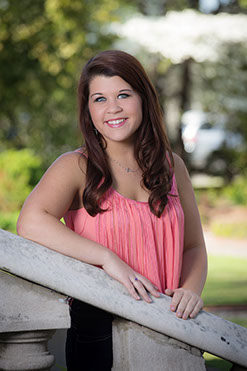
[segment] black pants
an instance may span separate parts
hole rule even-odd
[[[70,309],[71,323],[71,328],[67,331],[66,350],[66,362],[68,371],[110,371],[112,367],[113,356],[112,353],[112,327],[113,315],[100,309],[77,300],[73,299]]]

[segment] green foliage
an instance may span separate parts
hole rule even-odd
[[[243,175],[241,175],[235,178],[234,181],[223,190],[223,195],[234,204],[237,205],[247,205],[247,174]]]
[[[16,224],[18,219],[19,213],[19,211],[9,212],[2,212],[0,209],[0,228],[8,231],[15,234],[16,232]]]
[[[241,7],[245,9],[247,8],[247,0],[239,0],[239,2],[238,2]]]
[[[238,238],[242,239],[247,238],[247,222],[245,217],[246,213],[247,199],[247,178],[246,173],[235,177],[231,183],[221,188],[197,189],[194,191],[199,208],[201,219],[203,224],[208,226],[215,235],[228,238]]]
[[[77,108],[76,87],[81,67],[94,53],[101,49],[110,48],[115,36],[106,34],[104,26],[114,20],[118,20],[121,7],[121,0],[58,0],[21,0],[0,2],[0,49],[1,53],[0,68],[0,99],[1,103],[0,118],[0,151],[9,148],[31,148],[41,154],[47,165],[62,153],[81,144],[81,137],[77,129]]]
[[[215,235],[218,236],[228,238],[234,238],[247,239],[247,222],[229,223],[220,222],[214,221],[216,222],[211,223],[210,228]]]
[[[23,203],[35,185],[39,180],[42,174],[41,159],[33,154],[33,153],[30,149],[16,150],[6,150],[0,154],[0,202],[1,212],[12,212],[20,209]],[[1,218],[7,223],[8,216],[6,215],[5,219]]]
[[[196,188],[194,191],[195,193],[196,200],[199,205],[202,203],[206,203],[208,206],[213,207],[216,205],[222,192],[221,189],[217,188],[213,188],[201,189]]]

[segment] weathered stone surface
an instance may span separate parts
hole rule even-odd
[[[50,354],[47,348],[48,341],[55,332],[56,328],[70,328],[70,322],[69,309],[66,303],[66,296],[57,293],[51,290],[32,283],[4,272],[0,270],[0,370],[16,370],[20,371],[29,370],[49,370],[54,363],[54,356]]]
[[[47,248],[0,229],[0,268],[7,271],[12,272],[20,276],[81,300],[116,314],[121,317],[125,318],[193,346],[245,367],[247,366],[247,329],[203,311],[194,319],[184,320],[179,318],[169,309],[171,298],[164,295],[157,299],[152,297],[153,301],[150,305],[143,301],[135,301],[121,284],[107,275],[103,270],[57,253]]]
[[[0,332],[29,331],[47,329],[70,328],[70,322],[69,309],[66,303],[66,296],[57,293],[51,290],[0,271]]]
[[[113,367],[113,371],[148,371],[152,370],[159,371],[169,371],[173,370],[186,371],[206,371],[205,362],[199,349],[189,346],[189,345],[168,337],[165,335],[158,333],[132,322],[121,319],[115,319],[113,323],[113,352],[114,356]]]
[[[47,342],[56,330],[42,330],[40,331],[36,331],[4,333],[0,333],[0,370],[7,371],[7,370],[20,371],[36,370],[37,371],[48,371],[54,363],[54,356],[49,353],[47,349]]]

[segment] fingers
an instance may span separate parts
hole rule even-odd
[[[203,308],[204,304],[202,299],[200,297],[200,299],[193,310],[192,311],[190,315],[189,314],[190,318],[194,318],[200,311]]]
[[[166,289],[165,292],[166,295],[171,296],[174,294],[174,291],[170,289]]]
[[[133,282],[132,283],[134,288],[136,289],[143,299],[144,300],[148,303],[152,302],[152,301],[143,285],[141,281],[135,278]]]
[[[157,297],[161,296],[160,295],[157,288],[146,278],[140,274],[136,272],[116,255],[111,253],[110,257],[102,266],[105,272],[125,286],[128,291],[131,295],[131,296],[137,300],[141,300],[141,297],[148,303],[152,302],[148,294],[149,291],[153,296]]]
[[[154,296],[158,298],[159,296],[160,298],[160,294],[157,287],[156,287],[147,279],[143,276],[136,275],[138,276],[135,278],[139,279],[134,281],[136,282],[140,281],[146,289],[149,292]]]
[[[152,284],[149,280],[142,276],[137,273],[135,277],[133,277],[129,278],[129,281],[127,285],[125,285],[129,292],[136,300],[140,300],[141,296],[146,303],[151,303],[152,301],[148,293],[149,292],[156,297],[159,297],[160,295],[156,288]],[[137,276],[137,274],[138,275],[138,279]]]
[[[192,318],[196,316],[203,307],[203,302],[199,295],[189,290],[186,290],[181,288],[173,291],[173,296],[170,308],[172,311],[176,312],[177,317],[181,318],[186,319],[189,317]],[[165,294],[169,295],[168,293]],[[170,289],[169,294],[171,290]]]
[[[129,279],[127,283],[124,283],[124,285],[127,289],[130,294],[134,299],[139,300],[141,299],[139,295],[137,293],[131,281]]]

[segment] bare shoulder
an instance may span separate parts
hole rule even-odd
[[[174,163],[174,170],[177,171],[182,170],[185,166],[184,162],[180,156],[173,152],[172,155],[173,155]]]
[[[73,166],[77,166],[79,164],[83,166],[85,166],[87,162],[87,160],[85,156],[82,156],[80,152],[70,151],[72,152],[67,152],[61,155],[55,160],[53,164],[60,163],[62,164],[63,163],[64,165],[69,164]]]
[[[48,169],[39,182],[28,197],[23,207],[22,214],[26,213],[29,209],[33,212],[35,210],[44,210],[60,219],[70,207],[76,195],[81,195],[85,186],[86,172],[86,165],[87,159],[77,152],[67,152],[58,157]]]
[[[205,250],[205,244],[203,238],[202,228],[200,220],[200,217],[193,188],[188,171],[185,165],[183,160],[177,155],[173,153],[174,163],[174,171],[178,189],[179,197],[184,214],[184,250],[194,247],[202,246]]]
[[[87,164],[87,159],[78,152],[67,152],[58,157],[49,168],[46,173],[49,177],[50,176],[54,175],[55,176],[59,175],[58,179],[64,178],[68,178],[68,177],[73,181],[79,180],[81,184],[81,182],[83,177],[85,177]]]
[[[180,190],[184,189],[184,187],[188,186],[188,185],[192,187],[191,184],[191,182],[189,174],[185,164],[181,157],[174,153],[173,152],[174,166],[174,171],[177,184],[178,188],[178,190]]]

